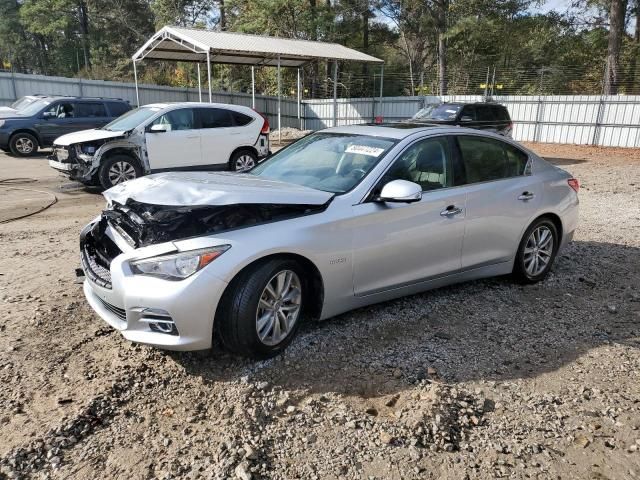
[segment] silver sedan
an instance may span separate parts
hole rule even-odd
[[[509,274],[518,282],[531,283],[545,279],[559,250],[571,240],[578,222],[578,181],[511,140],[477,130],[406,124],[338,127],[311,134],[280,151],[247,173],[176,172],[152,175],[118,185],[104,193],[108,207],[81,233],[81,257],[85,276],[84,291],[89,304],[107,322],[132,341],[175,350],[209,349],[216,335],[227,349],[240,354],[265,358],[281,352],[292,341],[303,318],[326,319],[352,309],[462,281]]]

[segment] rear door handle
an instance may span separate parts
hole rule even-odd
[[[444,217],[451,217],[459,214],[463,212],[462,208],[454,206],[455,205],[449,205],[446,209],[440,212],[440,215]]]
[[[524,191],[518,198],[518,200],[525,201],[533,199],[535,196],[535,194],[527,191]]]

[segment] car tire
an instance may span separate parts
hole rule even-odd
[[[256,264],[242,272],[230,283],[223,296],[215,319],[215,329],[224,347],[235,354],[258,359],[269,358],[279,354],[289,345],[295,336],[301,322],[307,285],[303,271],[297,262],[287,259],[277,258]],[[278,284],[283,286],[282,291],[278,291]]]
[[[19,132],[12,136],[9,142],[10,151],[15,155],[21,157],[28,157],[37,153],[38,149],[38,141],[35,136],[25,132]]]
[[[243,172],[248,170],[254,167],[258,163],[258,159],[257,155],[253,152],[249,150],[240,150],[233,153],[230,159],[229,164],[229,170],[239,172]]]
[[[548,218],[541,218],[532,223],[525,232],[519,245],[514,264],[513,275],[518,282],[526,284],[536,283],[544,279],[550,271],[556,256],[560,243],[559,233],[555,224]]]
[[[105,190],[125,181],[137,178],[142,175],[142,170],[136,160],[127,155],[118,154],[111,156],[104,160],[98,171],[98,179],[100,184]]]

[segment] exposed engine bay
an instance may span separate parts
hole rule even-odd
[[[110,209],[105,210],[99,223],[108,222],[135,248],[176,240],[228,231],[276,221],[280,221],[324,211],[327,205],[276,204],[256,203],[220,205],[174,206],[159,205],[143,203],[129,198],[124,205],[113,202]]]

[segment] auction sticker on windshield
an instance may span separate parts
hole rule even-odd
[[[345,151],[345,153],[350,153],[359,154],[377,157],[381,155],[384,151],[384,148],[373,147],[362,145],[350,145]]]

